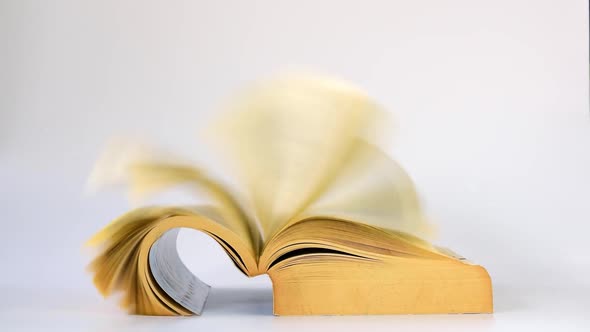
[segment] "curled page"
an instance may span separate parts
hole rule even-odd
[[[150,271],[155,280],[165,293],[182,306],[193,313],[199,315],[202,311],[210,289],[210,286],[203,282],[191,273],[181,260],[176,249],[176,242],[179,229],[178,228],[167,231],[152,246],[149,253],[149,265]]]
[[[231,229],[225,226],[214,211],[206,207],[147,207],[134,210],[116,219],[93,237],[87,244],[98,247],[98,254],[89,267],[94,276],[95,287],[105,296],[121,292],[121,304],[129,313],[148,315],[189,315],[198,314],[202,311],[210,287],[192,274],[181,261],[176,250],[176,239],[179,228],[191,228],[204,232],[218,242],[241,272],[247,275],[255,275],[259,273],[253,251],[249,243]]]

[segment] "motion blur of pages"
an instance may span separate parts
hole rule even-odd
[[[240,271],[250,277],[267,273],[273,282],[274,313],[280,315],[323,314],[362,314],[476,312],[492,312],[491,281],[484,267],[465,263],[454,254],[431,245],[432,228],[424,215],[413,183],[402,167],[384,152],[379,138],[391,133],[390,116],[359,89],[345,82],[320,76],[290,74],[253,85],[226,103],[220,116],[202,133],[208,143],[226,159],[236,184],[230,186],[183,158],[148,146],[119,141],[108,147],[90,177],[89,187],[123,184],[129,186],[129,198],[137,205],[150,195],[182,185],[194,190],[195,195],[206,200],[207,205],[139,207],[114,220],[88,242],[100,251],[90,265],[96,287],[105,296],[123,292],[121,305],[131,313],[154,315],[199,315],[204,307],[210,287],[191,273],[180,260],[175,245],[179,228],[193,228],[204,232],[217,241]]]
[[[210,130],[213,142],[217,142],[221,151],[227,151],[238,175],[251,195],[263,239],[267,239],[290,222],[298,220],[309,211],[310,205],[314,204],[313,213],[317,215],[367,217],[359,219],[376,226],[393,228],[424,237],[428,231],[421,214],[411,180],[400,167],[382,152],[374,140],[381,136],[378,131],[392,128],[387,123],[390,117],[364,93],[348,83],[335,80],[305,76],[288,76],[254,86],[228,105],[229,110]],[[363,191],[361,196],[345,197],[346,192],[355,191],[354,186],[362,186],[371,192]],[[331,201],[331,195],[323,195],[329,190],[343,194]]]
[[[380,131],[391,131],[390,115],[376,104],[361,90],[346,82],[330,78],[299,74],[290,74],[254,85],[227,103],[221,117],[210,126],[204,135],[214,147],[226,154],[240,183],[245,187],[249,197],[240,201],[252,202],[253,215],[247,220],[248,232],[257,242],[253,245],[260,250],[266,240],[286,225],[311,215],[357,220],[376,226],[398,230],[423,238],[430,238],[432,231],[423,214],[411,179],[399,165],[380,149]],[[188,164],[181,159],[145,146],[118,140],[100,160],[91,177],[91,185],[96,186],[129,180],[131,200],[138,202],[143,197],[191,179],[211,184],[215,181],[200,178],[206,174],[196,166]],[[222,198],[214,188],[209,188],[209,195],[216,196],[216,201],[238,228],[243,228],[245,213],[251,207],[244,207],[242,211],[233,212],[237,198]]]

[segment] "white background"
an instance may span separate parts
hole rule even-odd
[[[211,328],[302,330],[352,329],[423,330],[590,329],[590,244],[590,114],[588,102],[588,3],[582,0],[346,1],[1,1],[0,6],[0,259],[0,330],[31,329],[81,330],[195,330]],[[200,124],[215,114],[215,107],[224,97],[247,82],[293,66],[343,77],[358,84],[396,114],[397,126],[390,152],[414,178],[428,212],[440,228],[438,241],[488,268],[494,282],[496,313],[492,315],[273,318],[269,278],[261,277],[249,280],[238,273],[216,243],[198,232],[182,232],[178,248],[192,270],[215,288],[203,315],[190,320],[127,316],[117,309],[115,300],[104,301],[94,289],[85,268],[91,257],[82,248],[83,242],[108,221],[129,209],[122,192],[109,192],[90,197],[83,194],[87,176],[104,143],[114,135],[145,137],[197,160],[211,160],[195,137]]]

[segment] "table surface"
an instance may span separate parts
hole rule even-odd
[[[272,293],[270,288],[213,288],[202,317],[155,317],[126,315],[119,310],[113,300],[105,300],[90,290],[77,291],[67,290],[2,288],[3,300],[0,306],[0,331],[34,331],[38,330],[75,331],[186,331],[210,330],[235,331],[357,331],[361,330],[380,331],[390,331],[394,329],[401,331],[471,331],[475,330],[494,331],[590,331],[590,294],[587,289],[576,287],[507,287],[496,284],[494,291],[496,312],[492,314],[369,316],[335,316],[279,317],[272,315]]]

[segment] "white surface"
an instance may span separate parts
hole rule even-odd
[[[4,290],[0,314],[0,321],[7,331],[29,330],[54,331],[241,331],[350,331],[516,331],[588,331],[590,327],[590,317],[588,313],[590,299],[578,289],[566,288],[529,289],[497,286],[495,292],[497,297],[496,312],[492,315],[411,315],[389,316],[333,316],[277,317],[272,315],[272,293],[270,288],[213,288],[203,315],[187,318],[171,317],[130,316],[116,310],[113,306],[102,301],[96,296],[88,296],[68,291],[50,291],[33,292],[29,290],[22,294],[16,290]]]
[[[228,328],[252,328],[255,321],[264,329],[335,329],[468,330],[479,329],[518,330],[588,330],[590,198],[590,121],[588,102],[588,1],[483,0],[355,1],[301,1],[279,4],[273,1],[47,1],[5,0],[0,2],[0,205],[2,213],[0,239],[0,329],[113,330]],[[415,179],[429,213],[440,228],[440,243],[487,267],[493,279],[498,313],[491,316],[441,316],[280,318],[258,315],[270,313],[269,292],[250,292],[242,287],[270,287],[268,278],[247,279],[240,275],[218,246],[198,232],[181,232],[179,250],[188,267],[222,295],[201,317],[193,319],[168,319],[128,317],[97,296],[84,269],[90,255],[80,250],[82,242],[109,220],[129,209],[120,192],[89,197],[82,195],[87,174],[105,141],[116,133],[144,136],[196,159],[214,163],[207,152],[194,137],[199,124],[214,114],[214,107],[229,92],[249,81],[291,65],[300,65],[355,81],[398,116],[398,132],[392,139],[391,152]],[[191,198],[180,194],[162,199],[185,202]]]

